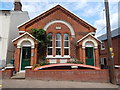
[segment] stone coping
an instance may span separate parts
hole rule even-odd
[[[33,67],[31,66],[26,66],[25,69],[31,69]]]
[[[5,69],[11,69],[15,67],[12,66],[8,66],[10,67],[5,67]]]
[[[115,65],[116,68],[120,68],[120,65]]]

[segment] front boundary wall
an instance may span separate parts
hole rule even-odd
[[[14,73],[15,69],[14,67],[6,67],[5,69],[0,71],[0,79],[10,79],[13,75],[13,71]]]
[[[82,70],[75,69],[67,70],[39,70],[35,71],[29,68],[26,69],[25,78],[28,79],[32,79],[47,80],[70,80],[79,81],[94,82],[109,82],[109,71],[107,70],[91,70],[87,69],[86,71],[86,69]]]
[[[31,79],[46,80],[70,80],[79,81],[94,82],[109,82],[109,70],[107,69],[95,70],[83,69],[85,70],[81,69],[83,70],[76,69],[66,70],[36,70],[38,71],[33,70],[30,68],[26,68],[25,77],[27,79]],[[5,79],[10,79],[13,75],[13,73],[15,69],[13,68],[7,68],[4,70],[0,71],[0,78]],[[120,68],[115,70],[116,72],[115,71],[116,79],[116,83],[114,84],[120,84]]]

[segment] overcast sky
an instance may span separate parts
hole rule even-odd
[[[28,11],[29,15],[31,19],[38,15],[39,15],[43,12],[53,7],[58,4],[61,5],[84,20],[96,28],[97,28],[96,35],[99,36],[105,33],[105,25],[106,27],[105,20],[105,14],[104,7],[104,3],[103,1],[105,0],[100,0],[98,1],[100,2],[95,2],[99,0],[22,0],[21,0],[23,7],[22,5],[22,10],[24,11]],[[111,28],[112,30],[118,27],[118,1],[120,0],[111,0],[109,3],[110,10],[110,14]],[[0,3],[0,10],[13,10],[13,0],[2,0]]]

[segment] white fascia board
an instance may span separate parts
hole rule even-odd
[[[92,27],[96,29],[96,28],[91,25],[91,24],[86,21],[85,21],[82,19],[77,15],[71,11],[65,8],[64,6],[60,5],[61,6],[67,10],[80,19],[84,22],[91,26]]]
[[[14,39],[11,41],[13,42],[26,34],[27,34],[39,42],[41,41],[38,40],[29,33],[27,32],[25,32],[25,33]]]
[[[91,26],[92,27],[96,29],[95,27],[94,27],[86,21],[85,21],[79,17],[79,16],[75,14],[71,11],[64,7],[63,5],[59,4],[55,5],[51,8],[48,9],[44,11],[38,15],[37,15],[31,19],[23,23],[16,27],[19,28],[21,26],[34,19],[42,14],[55,7],[58,5],[60,5],[62,7],[73,14],[74,15],[80,19],[84,22]]]
[[[16,27],[18,28],[23,25],[32,20],[44,13],[51,9],[51,8],[48,9],[42,12],[38,15],[37,15],[31,19],[23,23]],[[51,7],[53,8],[57,6],[56,4],[55,6]]]
[[[86,38],[86,37],[90,35],[91,36],[96,39],[101,43],[102,43],[102,42],[90,33],[88,33],[88,34],[79,40],[78,39],[77,43],[81,41]]]

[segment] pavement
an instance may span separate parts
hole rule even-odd
[[[118,85],[114,85],[110,83],[101,83],[87,82],[70,81],[49,81],[45,80],[47,81],[41,80],[33,80],[19,79],[9,79],[5,80],[2,80],[2,88],[118,88]]]

